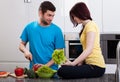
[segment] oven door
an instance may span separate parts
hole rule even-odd
[[[82,53],[83,49],[81,44],[79,40],[70,40],[69,43],[69,47],[68,51],[69,49],[68,53],[69,51],[68,55],[69,53],[69,58],[70,60],[74,60],[76,58]]]

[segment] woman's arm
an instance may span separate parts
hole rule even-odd
[[[95,37],[95,32],[89,32],[87,33],[86,44],[86,48],[76,59],[72,62],[67,62],[63,65],[70,65],[74,66],[77,65],[81,65],[86,58],[88,56],[89,56],[93,49]]]
[[[95,32],[89,32],[87,33],[86,44],[86,48],[80,55],[80,56],[75,59],[72,63],[74,65],[76,65],[82,63],[86,58],[86,57],[90,55],[93,49],[95,38]]]

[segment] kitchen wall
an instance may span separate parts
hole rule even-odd
[[[29,61],[25,59],[23,54],[20,52],[18,48],[20,40],[19,37],[25,25],[29,22],[33,20],[38,20],[38,9],[40,2],[45,1],[43,0],[29,0],[32,2],[28,3],[24,3],[24,0],[1,0],[0,3],[0,11],[1,9],[0,18],[0,70],[12,70],[17,65],[19,66],[28,67],[28,65]],[[55,5],[57,9],[55,17],[53,21],[55,23],[60,26],[63,32],[63,33],[70,32],[79,32],[81,26],[79,24],[78,28],[73,28],[73,26],[69,18],[69,11],[70,9],[76,2],[83,1],[87,4],[91,12],[91,14],[94,20],[98,25],[101,33],[120,33],[119,26],[120,28],[119,18],[120,20],[120,8],[118,11],[120,1],[118,0],[68,0],[50,0],[48,1],[52,1]],[[114,6],[111,5],[115,4],[114,5]],[[9,66],[11,67],[8,67]],[[7,69],[4,69],[5,68]]]

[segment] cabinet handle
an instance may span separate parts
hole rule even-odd
[[[24,0],[24,3],[30,3],[32,1],[30,0]]]
[[[70,43],[70,45],[81,45],[81,43]]]

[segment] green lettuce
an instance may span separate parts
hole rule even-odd
[[[54,51],[52,55],[52,59],[54,60],[55,64],[59,64],[58,65],[65,63],[66,59],[65,55],[64,54],[64,50],[62,49],[58,49],[54,50]]]

